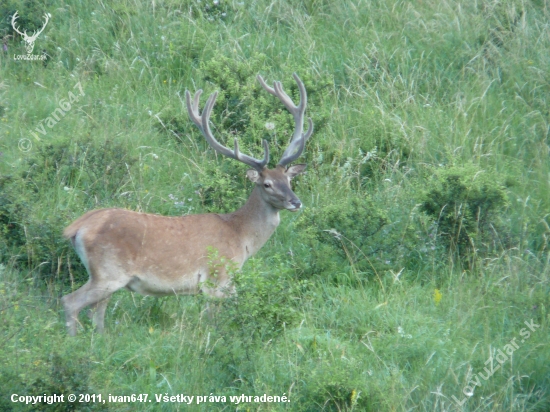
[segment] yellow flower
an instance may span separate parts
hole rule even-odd
[[[442,294],[439,289],[435,289],[433,294],[433,298],[436,305],[438,305],[440,302],[442,298]]]
[[[353,389],[351,393],[350,400],[350,402],[352,406],[356,404],[358,396],[356,389]]]

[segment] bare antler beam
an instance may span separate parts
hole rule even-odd
[[[251,167],[260,172],[265,168],[269,161],[269,149],[267,141],[263,139],[264,156],[262,160],[253,158],[240,152],[237,137],[234,141],[234,150],[231,150],[219,143],[212,133],[209,124],[209,119],[217,97],[217,92],[212,93],[208,99],[203,110],[202,117],[199,113],[198,105],[202,90],[198,90],[195,94],[192,101],[190,92],[186,90],[185,95],[188,113],[192,121],[199,129],[211,147],[216,151],[223,155],[234,159],[246,164]]]
[[[305,143],[313,132],[313,121],[308,117],[308,130],[304,135],[303,130],[304,116],[307,103],[307,95],[304,84],[296,73],[292,74],[297,83],[300,95],[300,101],[298,105],[295,105],[290,97],[284,91],[280,81],[275,81],[273,88],[267,85],[261,75],[258,75],[257,78],[263,88],[271,94],[278,98],[293,116],[295,121],[295,130],[291,142],[283,154],[281,159],[277,164],[284,166],[291,163],[300,157],[305,147]]]

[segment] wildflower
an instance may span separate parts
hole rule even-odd
[[[353,389],[351,393],[350,400],[351,405],[355,405],[357,401],[358,395],[358,394],[356,389]]]
[[[271,122],[267,122],[265,125],[265,128],[268,130],[274,130],[275,126],[275,124]]]
[[[439,289],[435,289],[433,294],[433,298],[436,305],[438,305],[440,302],[442,298],[442,294]]]
[[[400,326],[398,326],[397,331],[399,335],[403,338],[410,339],[412,338],[412,335],[410,334],[405,333],[404,329]]]

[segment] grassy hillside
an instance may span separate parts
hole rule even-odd
[[[546,0],[415,1],[381,0],[268,0],[43,1],[1,0],[0,33],[8,49],[0,57],[0,410],[385,411],[550,411],[550,253],[550,171],[548,134],[550,121],[550,3]],[[78,337],[67,337],[60,298],[86,282],[85,270],[61,234],[64,227],[88,210],[111,206],[172,216],[205,212],[230,212],[243,204],[252,188],[245,175],[246,165],[215,155],[186,114],[182,96],[185,90],[221,91],[211,119],[218,137],[226,143],[237,135],[243,152],[260,157],[262,139],[268,139],[274,164],[282,154],[292,130],[292,116],[255,81],[260,73],[269,83],[279,79],[296,100],[295,71],[306,85],[315,132],[306,147],[307,173],[295,179],[294,189],[306,207],[299,214],[281,213],[281,226],[261,251],[234,275],[239,296],[219,302],[216,316],[206,317],[204,296],[153,298],[117,291],[107,310],[105,335],[97,335],[83,312]],[[56,394],[101,394],[105,402],[26,405],[10,401],[12,395]],[[21,37],[12,30],[11,17],[17,9],[19,27],[31,32],[42,27],[45,12],[52,16],[32,52],[47,59],[27,62],[16,57],[26,53]],[[230,396],[287,396],[290,402],[231,401]],[[109,402],[109,395],[148,394],[148,402]],[[156,401],[155,396],[195,396],[193,403]]]

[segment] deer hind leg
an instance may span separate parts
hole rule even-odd
[[[110,296],[96,303],[91,305],[88,315],[92,321],[95,326],[97,333],[103,333],[104,329],[104,322],[105,312],[109,302]]]
[[[62,302],[64,306],[67,326],[69,335],[76,336],[76,324],[78,320],[78,315],[83,308],[91,305],[95,310],[93,317],[98,331],[101,332],[104,326],[104,317],[106,306],[111,295],[117,290],[125,286],[128,281],[103,281],[101,282],[89,280],[84,286],[72,293],[63,297]]]

